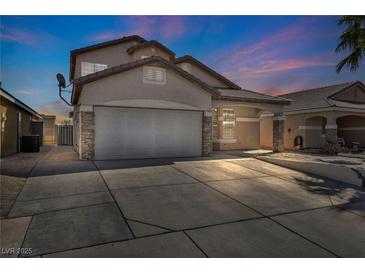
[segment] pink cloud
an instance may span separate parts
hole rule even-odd
[[[33,33],[31,33],[26,31],[13,28],[9,27],[5,27],[4,25],[1,25],[0,30],[1,28],[1,36],[0,34],[1,41],[5,41],[20,42],[30,43],[36,41],[37,37],[38,36]]]
[[[288,90],[295,87],[290,87],[291,82],[292,83],[296,81],[290,76],[291,80],[289,82],[287,74],[291,71],[308,68],[332,66],[334,67],[336,63],[335,61],[331,60],[331,53],[323,53],[316,56],[305,58],[272,59],[264,60],[260,62],[247,63],[241,62],[231,67],[222,70],[222,74],[242,86],[246,88],[256,89],[265,93],[273,94],[278,93],[282,93],[283,89]],[[304,76],[299,73],[300,78]],[[295,86],[298,87],[298,81]]]
[[[114,39],[122,37],[128,35],[139,35],[148,39],[161,39],[165,41],[172,41],[176,39],[182,35],[187,31],[187,23],[183,17],[177,16],[127,16],[129,17],[122,18],[123,22],[116,22],[127,26],[125,30],[107,31],[95,34],[89,37],[90,40],[97,41]]]
[[[286,71],[303,68],[321,66],[331,66],[336,64],[336,62],[322,58],[295,58],[297,59],[275,60],[270,60],[264,61],[258,64],[258,66],[252,67],[242,67],[232,70],[232,72],[242,73],[246,73],[252,77],[259,76],[263,74],[273,73],[278,72]]]
[[[45,41],[49,42],[54,41],[55,38],[49,34],[32,31],[23,29],[19,29],[10,27],[9,26],[1,25],[0,30],[1,28],[1,31],[0,40],[4,42],[15,42],[20,44],[24,44],[33,45],[33,46],[42,44]]]
[[[253,44],[248,46],[241,46],[242,41],[244,41],[246,37],[242,37],[237,43],[236,45],[230,46],[217,56],[211,58],[211,62],[218,62],[222,64],[229,64],[238,62],[245,58],[263,59],[269,55],[277,55],[284,48],[291,47],[293,42],[297,43],[301,41],[311,41],[312,38],[325,35],[317,28],[316,23],[317,19],[315,18],[305,19],[295,24],[284,28],[277,32],[272,34]]]
[[[322,67],[335,67],[336,59],[333,52],[312,53],[314,48],[327,39],[336,39],[333,33],[328,33],[327,27],[322,27],[318,17],[307,17],[294,24],[288,26],[249,45],[245,44],[246,36],[207,59],[207,64],[214,64],[216,69],[228,78],[245,88],[256,90],[271,94],[277,94],[295,88],[291,86],[292,80],[296,82],[296,89],[299,81],[303,84],[308,81],[310,77],[309,68]],[[298,80],[293,80],[294,77],[298,77]],[[308,68],[309,70],[302,70]]]

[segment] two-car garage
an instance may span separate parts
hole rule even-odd
[[[202,130],[203,114],[201,111],[179,110],[155,109],[132,108],[112,107],[94,107],[95,119],[95,159],[99,160],[110,159],[154,158],[161,157],[176,157],[199,156],[202,154]]]

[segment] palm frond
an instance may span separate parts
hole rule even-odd
[[[338,25],[345,25],[346,27],[344,31],[341,35],[335,50],[335,52],[341,52],[350,51],[350,54],[344,59],[336,65],[336,72],[339,73],[346,65],[351,71],[355,71],[358,69],[360,61],[365,53],[365,16],[343,16],[337,22]]]

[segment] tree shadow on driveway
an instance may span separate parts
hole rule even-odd
[[[290,178],[304,189],[309,192],[318,195],[324,195],[328,196],[333,205],[340,205],[365,201],[365,188],[341,182],[330,180],[323,178],[304,175],[302,176],[295,175]]]

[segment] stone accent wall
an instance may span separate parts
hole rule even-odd
[[[202,152],[203,156],[209,156],[211,153],[213,148],[212,131],[212,117],[211,115],[209,116],[204,115],[203,120],[203,133]]]
[[[284,150],[284,145],[283,147],[284,141],[284,118],[282,114],[283,113],[275,113],[273,119],[273,151],[275,152],[279,152]]]
[[[80,139],[79,150],[80,159],[86,160],[90,160],[94,159],[95,136],[95,129],[94,112],[89,112],[81,111],[80,114],[80,118],[81,120],[79,125],[80,127]]]
[[[74,106],[72,121],[73,121],[73,146],[77,153],[78,151],[79,153],[79,118],[80,114],[79,111],[78,106]]]

